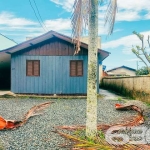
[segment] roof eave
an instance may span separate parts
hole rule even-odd
[[[8,54],[11,54],[24,49],[27,48],[28,48],[32,46],[45,41],[53,37],[56,37],[68,42],[73,44],[72,42],[72,38],[62,34],[58,33],[54,31],[50,31],[42,35],[37,37],[24,42],[10,48],[6,49],[0,52],[4,52]],[[98,48],[98,52],[102,55],[104,55],[103,60],[107,57],[108,57],[110,53],[106,51],[99,49]],[[88,49],[88,44],[81,42],[81,47],[87,49]]]

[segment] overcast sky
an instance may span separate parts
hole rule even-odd
[[[19,43],[24,42],[26,37],[35,37],[51,30],[57,31],[64,34],[71,36],[71,32],[70,19],[74,0],[0,0],[0,33],[14,40]],[[107,29],[104,25],[104,18],[106,6],[99,6],[99,36],[101,36],[102,41],[102,49],[111,52],[110,56],[102,63],[107,66],[107,70],[112,68],[122,66],[120,65],[124,65],[137,69],[137,63],[138,59],[133,55],[131,51],[132,45],[139,45],[141,44],[137,37],[131,33],[135,30],[145,35],[145,46],[147,46],[146,42],[148,34],[150,35],[150,0],[118,0],[118,9],[114,31],[113,35],[107,38]],[[139,62],[140,67],[145,65],[141,62]]]

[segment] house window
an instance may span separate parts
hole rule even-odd
[[[26,60],[26,75],[29,76],[40,76],[40,60]]]
[[[74,77],[77,76],[83,76],[83,61],[81,60],[71,60],[70,63],[70,76]]]

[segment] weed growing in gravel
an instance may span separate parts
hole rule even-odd
[[[146,102],[145,104],[150,108],[150,103]]]
[[[120,97],[117,98],[118,101],[122,101],[122,98]]]
[[[105,135],[100,129],[97,134],[99,135],[97,136],[104,140],[105,139]]]
[[[73,136],[77,137],[78,141],[80,144],[76,144],[75,147],[81,147],[79,148],[83,147],[92,148],[97,147],[97,150],[100,149],[106,150],[110,150],[111,148],[105,140],[105,133],[104,135],[103,131],[99,130],[97,133],[97,135],[95,139],[91,139],[86,137],[85,130],[85,129],[81,130],[76,130],[73,134]]]
[[[4,148],[1,144],[0,146],[0,150],[4,150]]]
[[[1,140],[0,142],[0,150],[4,150],[4,147]]]
[[[106,95],[98,94],[97,93],[97,98],[103,99],[105,96]]]

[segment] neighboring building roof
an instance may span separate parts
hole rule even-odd
[[[17,43],[11,39],[10,39],[7,37],[0,33],[0,51],[13,46],[17,45]]]
[[[103,71],[107,70],[106,69],[106,65],[103,65]]]
[[[132,68],[122,65],[124,66],[117,67],[109,70],[106,72],[112,72],[110,71],[116,70],[122,68],[124,68],[130,70],[135,71],[137,70]]]

